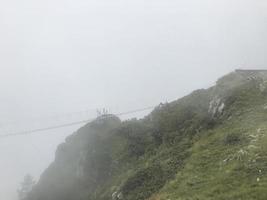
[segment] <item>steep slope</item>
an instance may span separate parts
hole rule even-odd
[[[45,172],[29,196],[28,200],[143,200],[147,199],[154,200],[173,200],[242,199],[267,199],[267,153],[266,123],[267,115],[267,91],[266,86],[267,74],[263,72],[252,72],[236,71],[220,79],[215,86],[206,90],[199,90],[179,100],[159,106],[149,115],[141,120],[131,120],[122,122],[115,116],[109,115],[103,116],[88,124],[69,137],[64,144],[60,145],[57,151],[55,160]]]

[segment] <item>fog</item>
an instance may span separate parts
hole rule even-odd
[[[96,109],[107,108],[112,114],[157,105],[161,102],[174,100],[196,89],[209,87],[221,76],[237,68],[266,68],[267,64],[267,12],[267,2],[262,0],[155,0],[47,0],[0,0],[0,128],[1,134],[52,126],[96,117]],[[4,138],[0,138],[0,199],[9,200],[16,200],[16,191],[25,174],[30,173],[38,180],[40,174],[53,160],[56,147],[66,137],[82,125],[41,132],[37,134]],[[137,113],[131,116],[123,116],[124,119],[135,116],[139,117],[147,113]]]

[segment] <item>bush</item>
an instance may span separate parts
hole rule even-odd
[[[226,145],[237,145],[243,143],[246,139],[242,133],[233,132],[235,133],[230,133],[225,136],[223,140],[223,143]]]
[[[129,178],[123,186],[122,188],[122,192],[125,197],[125,200],[134,200],[138,199],[139,200],[143,200],[149,198],[150,196],[161,188],[162,188],[166,181],[163,170],[160,165],[161,164],[152,164],[152,165],[146,168],[141,169],[135,173],[132,177]]]

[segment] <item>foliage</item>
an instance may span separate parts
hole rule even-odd
[[[233,133],[226,134],[226,136],[224,138],[223,143],[226,145],[237,145],[242,143],[246,141],[247,139],[242,133],[238,132],[231,132]]]
[[[146,168],[138,170],[135,174],[128,179],[121,189],[125,197],[125,200],[132,200],[136,199],[143,200],[149,197],[163,186],[166,180],[165,181],[163,170],[159,164],[154,164]]]

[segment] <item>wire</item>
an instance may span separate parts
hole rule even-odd
[[[64,128],[64,127],[68,127],[76,125],[88,123],[94,120],[95,119],[90,119],[88,120],[84,120],[67,123],[54,126],[47,127],[35,129],[24,131],[17,132],[13,133],[9,133],[0,135],[0,138],[10,137],[17,136],[33,134],[50,130]],[[145,108],[128,111],[116,114],[113,115],[117,116],[121,116],[136,113],[144,111],[153,109],[155,107],[150,106]],[[103,116],[109,118],[110,116],[111,115],[106,115],[108,116]]]

